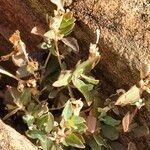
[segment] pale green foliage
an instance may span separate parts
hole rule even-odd
[[[72,0],[51,0],[52,3],[56,4],[57,8],[54,12],[54,16],[47,16],[47,20],[49,27],[49,29],[45,34],[36,27],[32,29],[31,33],[41,36],[43,38],[43,42],[37,46],[43,49],[43,51],[48,50],[49,53],[44,63],[44,64],[31,59],[26,51],[26,47],[21,39],[19,31],[16,31],[9,39],[13,46],[14,50],[9,54],[0,58],[4,61],[10,58],[16,67],[17,65],[16,76],[10,73],[4,69],[0,67],[0,73],[8,76],[18,81],[18,87],[12,87],[8,86],[9,98],[13,103],[7,104],[7,108],[10,112],[3,118],[5,119],[17,113],[22,115],[24,121],[28,127],[26,134],[29,138],[34,139],[38,148],[45,150],[61,150],[68,146],[79,148],[79,149],[86,148],[85,143],[90,146],[92,150],[104,150],[105,148],[109,148],[106,138],[113,141],[118,139],[119,135],[117,128],[120,124],[120,120],[116,120],[107,113],[111,110],[114,110],[115,105],[119,105],[124,106],[130,104],[135,105],[140,109],[144,104],[141,95],[144,90],[150,93],[149,82],[149,78],[145,78],[149,75],[150,70],[148,65],[144,65],[145,70],[142,70],[141,75],[140,87],[134,86],[126,92],[121,95],[115,104],[101,108],[99,107],[98,102],[102,100],[97,95],[98,91],[95,87],[100,83],[92,75],[91,71],[99,62],[101,56],[97,45],[100,37],[100,31],[97,29],[97,39],[95,44],[90,43],[89,56],[84,62],[80,60],[72,70],[67,70],[64,59],[66,52],[60,52],[59,48],[62,44],[64,50],[69,52],[76,53],[79,51],[79,47],[77,39],[68,36],[73,30],[76,20],[73,16],[73,13],[63,8],[65,3],[71,4]],[[85,137],[89,134],[90,138]],[[87,109],[83,108],[87,106],[89,107]],[[57,114],[53,113],[58,110]],[[127,122],[130,118],[126,118]],[[45,100],[45,95],[47,96]]]

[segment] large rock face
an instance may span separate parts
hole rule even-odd
[[[108,74],[105,74],[106,77],[113,80],[118,87],[124,84],[128,84],[131,85],[137,81],[139,77],[139,73],[140,63],[143,62],[150,63],[150,2],[146,0],[125,0],[127,1],[121,0],[99,0],[95,1],[91,0],[81,0],[73,3],[72,9],[76,14],[79,19],[83,22],[88,25],[91,30],[95,30],[97,28],[101,28],[101,36],[102,38],[100,42],[101,51],[103,60],[102,63],[102,70],[108,71]]]

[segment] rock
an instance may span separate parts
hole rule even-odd
[[[20,134],[15,130],[9,126],[5,124],[1,119],[0,122],[0,150],[38,150],[38,148],[34,145],[24,136]]]

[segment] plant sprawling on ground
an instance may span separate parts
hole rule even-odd
[[[9,39],[13,46],[13,51],[9,54],[1,57],[1,61],[5,61],[11,58],[12,61],[17,68],[15,76],[1,67],[0,72],[1,73],[17,80],[18,85],[17,87],[7,86],[7,90],[9,93],[9,99],[14,102],[6,105],[9,112],[4,118],[5,119],[17,113],[21,114],[24,121],[27,124],[28,128],[26,135],[33,140],[39,149],[48,150],[59,150],[67,148],[69,146],[79,148],[84,148],[87,146],[94,150],[107,149],[111,149],[109,142],[118,139],[119,135],[119,131],[121,128],[121,121],[117,120],[110,116],[110,111],[117,113],[117,105],[125,106],[129,104],[138,106],[133,113],[128,112],[122,120],[123,131],[127,132],[137,110],[143,106],[144,102],[141,96],[144,90],[150,93],[149,86],[149,70],[141,70],[141,80],[138,85],[134,85],[129,91],[125,92],[121,90],[118,90],[118,95],[123,92],[115,104],[113,101],[107,101],[107,105],[100,106],[97,102],[102,100],[99,97],[97,89],[99,81],[92,77],[91,70],[97,65],[100,60],[100,53],[97,45],[99,40],[99,30],[97,30],[97,39],[95,44],[90,44],[88,60],[83,61],[79,61],[73,69],[68,70],[65,61],[65,56],[70,53],[77,53],[79,49],[77,40],[69,35],[73,30],[76,20],[73,16],[72,12],[64,9],[64,2],[60,0],[52,0],[50,1],[57,5],[57,10],[54,11],[54,16],[47,16],[47,21],[50,29],[44,34],[38,27],[34,27],[31,32],[39,36],[43,37],[43,42],[38,46],[48,53],[47,57],[44,63],[39,62],[30,57],[26,50],[25,44],[21,39],[20,32],[16,31]],[[148,68],[146,64],[143,68]],[[68,1],[69,4],[72,1]],[[64,49],[63,51],[59,49]]]

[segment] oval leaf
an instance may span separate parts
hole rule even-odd
[[[71,79],[72,76],[71,71],[64,71],[66,72],[63,71],[60,76],[58,80],[53,83],[54,88],[55,87],[59,87],[68,85],[70,83]]]
[[[125,116],[124,116],[122,120],[122,124],[124,132],[128,132],[129,128],[130,125],[136,113],[137,109],[135,109],[135,111],[131,113],[130,112],[130,111],[127,112]]]
[[[118,100],[116,101],[115,105],[119,105],[124,106],[129,104],[133,104],[138,101],[139,101],[140,97],[140,89],[136,86],[134,86],[127,91],[127,92],[120,96]]]
[[[121,121],[119,120],[117,120],[113,118],[110,116],[106,116],[100,119],[100,120],[104,122],[105,124],[115,127],[113,126],[118,126],[119,125]]]
[[[68,119],[71,117],[73,113],[72,106],[70,101],[68,101],[65,106],[64,110],[63,110],[62,115],[66,121]]]
[[[82,139],[81,139],[76,135],[73,133],[69,135],[65,138],[66,143],[71,146],[79,148],[85,148],[84,143],[83,145]]]
[[[103,127],[102,125],[102,132],[104,136],[112,141],[117,140],[119,136],[119,132],[116,130],[117,129],[113,127],[108,125],[104,125]]]
[[[68,38],[62,38],[62,42],[72,49],[74,52],[78,52],[79,51],[79,47],[78,43],[76,39],[71,37],[66,37]]]
[[[95,117],[91,115],[89,115],[86,120],[87,128],[88,128],[87,131],[91,133],[94,133],[95,132],[97,120],[96,117]]]

